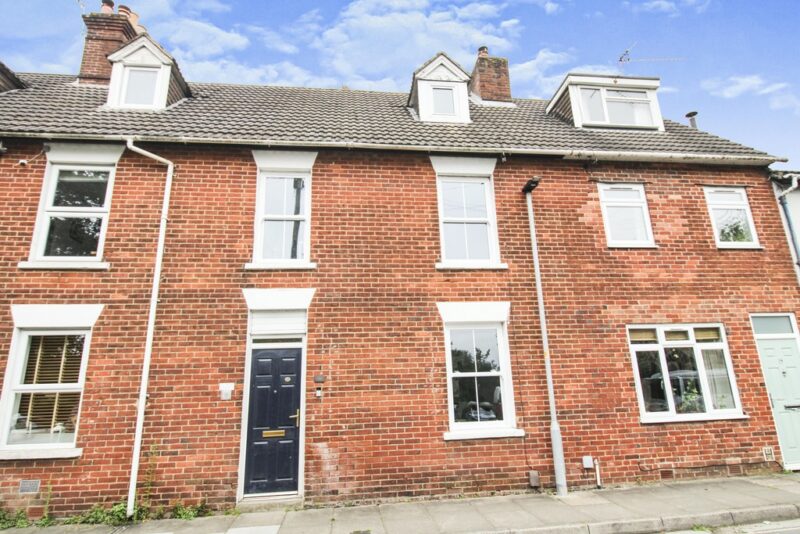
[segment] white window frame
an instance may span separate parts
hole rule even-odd
[[[315,269],[317,264],[311,261],[312,194],[312,170],[317,154],[317,152],[271,151],[253,150],[258,170],[254,230],[253,261],[244,265],[246,270],[277,269]],[[303,258],[291,259],[268,259],[263,257],[264,220],[305,220]],[[266,178],[303,179],[305,192],[304,205],[304,215],[299,216],[289,215],[271,215],[266,213]]]
[[[19,269],[98,270],[106,270],[110,265],[104,261],[105,242],[109,224],[117,163],[124,150],[124,145],[104,145],[51,143],[48,151],[42,190],[28,261],[23,261],[18,264]],[[93,217],[102,218],[97,254],[93,256],[44,256],[49,226],[49,217],[51,216]],[[109,172],[104,208],[67,207],[53,207],[53,201],[60,170],[81,170],[104,171]]]
[[[159,93],[161,78],[161,66],[139,65],[125,65],[123,70],[122,91],[120,102],[120,107],[135,109],[152,109],[156,107],[164,107],[162,106],[156,106],[160,99]],[[153,101],[148,104],[132,104],[126,102],[130,86],[129,78],[131,71],[147,71],[156,73],[153,91]]]
[[[437,117],[450,118],[456,117],[459,113],[459,103],[457,100],[457,95],[456,88],[451,85],[431,85],[431,114]],[[438,90],[448,91],[451,97],[453,108],[453,113],[440,113],[435,110],[435,100],[434,93]]]
[[[0,460],[63,458],[72,458],[80,456],[83,452],[76,445],[84,399],[86,370],[88,365],[93,327],[103,309],[104,305],[12,305],[12,314],[14,326],[0,401]],[[62,443],[20,444],[8,444],[11,419],[16,393],[46,391],[57,392],[81,392],[81,397],[75,428],[75,441]],[[78,383],[66,386],[50,385],[26,386],[21,384],[30,338],[45,335],[85,335],[83,352]]]
[[[652,248],[656,247],[644,185],[635,183],[598,183],[598,191],[607,243],[608,248]],[[643,211],[646,235],[646,239],[641,241],[615,240],[611,237],[608,207],[638,207]],[[610,190],[634,190],[640,192],[640,199],[636,200],[613,200],[605,199],[605,193]]]
[[[578,106],[581,112],[581,124],[584,126],[607,126],[619,128],[648,129],[658,129],[661,118],[656,98],[655,91],[638,87],[627,87],[623,86],[615,87],[582,85],[577,86]],[[609,100],[630,103],[648,103],[651,120],[652,125],[634,125],[611,122],[607,104]],[[584,116],[583,102],[582,98],[583,90],[599,90],[600,92],[604,116],[604,121],[591,120],[588,116]],[[639,92],[646,95],[642,98],[624,98],[609,96],[607,90]]]
[[[745,187],[725,186],[704,186],[704,195],[715,241],[717,248],[724,249],[756,249],[761,248],[750,206],[748,195]],[[716,223],[713,212],[716,208],[723,209],[744,209],[750,230],[754,240],[750,242],[728,242],[720,241],[719,236],[719,230]],[[742,200],[737,202],[712,202],[709,195],[716,191],[735,191],[741,194]]]
[[[435,264],[436,268],[440,270],[457,269],[508,269],[507,264],[501,262],[496,214],[493,173],[496,159],[492,158],[474,158],[431,156],[432,164],[437,174],[437,194],[440,246],[440,261]],[[486,222],[489,252],[489,259],[480,259],[472,260],[466,259],[450,260],[446,258],[444,223],[449,222]],[[446,181],[459,183],[466,182],[477,182],[486,184],[485,190],[487,215],[486,219],[445,218],[444,214],[443,197],[441,184]]]
[[[706,421],[748,418],[743,412],[735,373],[727,341],[727,335],[724,325],[720,323],[683,323],[679,324],[632,324],[627,326],[626,333],[640,414],[640,421],[645,424],[650,423],[669,423],[693,421]],[[704,394],[703,398],[706,409],[705,413],[677,414],[672,394],[665,349],[671,347],[692,347],[698,370],[698,375]],[[658,352],[664,382],[664,387],[668,389],[667,399],[669,410],[665,412],[646,412],[644,398],[636,354],[643,351]],[[703,357],[702,350],[722,350],[724,357],[735,405],[734,409],[714,409],[710,394]],[[631,343],[630,331],[637,329],[655,329],[658,337],[658,343]],[[719,328],[721,341],[712,343],[695,341],[694,328]],[[667,341],[664,332],[672,330],[686,330],[689,334],[689,340]],[[663,376],[666,371],[667,377]]]
[[[508,318],[511,304],[507,302],[439,302],[437,306],[443,321],[444,331],[444,353],[446,365],[447,395],[447,407],[449,430],[443,434],[444,440],[480,439],[524,436],[524,429],[517,428],[510,354],[508,342]],[[499,353],[501,393],[503,404],[503,421],[485,422],[456,422],[453,408],[452,378],[459,376],[453,372],[450,345],[451,333],[452,329],[496,329]]]

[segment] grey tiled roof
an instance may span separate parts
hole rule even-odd
[[[545,113],[546,100],[514,99],[515,107],[493,107],[470,104],[471,124],[421,123],[406,108],[407,94],[350,90],[190,83],[193,97],[162,111],[103,110],[107,88],[87,85],[75,86],[73,76],[36,74],[19,74],[30,87],[0,95],[0,135],[46,135],[93,138],[133,136],[145,140],[179,140],[193,142],[323,146],[345,144],[427,150],[532,152],[599,151],[682,153],[753,158],[762,160],[777,159],[765,153],[671,121],[665,121],[666,132],[639,130],[581,129]]]

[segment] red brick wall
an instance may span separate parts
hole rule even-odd
[[[137,35],[126,16],[117,14],[92,13],[83,16],[87,31],[81,65],[78,79],[80,83],[97,84],[109,84],[112,66],[107,57]]]
[[[315,271],[244,271],[243,264],[251,260],[257,170],[249,149],[233,147],[174,147],[154,145],[146,147],[177,163],[168,235],[143,450],[153,455],[143,460],[141,482],[148,478],[158,503],[205,499],[218,508],[235,504],[248,313],[240,290],[245,287],[317,287],[309,313],[305,493],[312,502],[525,490],[527,469],[541,470],[545,484],[552,484],[545,382],[537,320],[527,216],[521,185],[534,174],[544,178],[535,196],[557,395],[562,420],[570,485],[589,485],[593,477],[579,466],[584,453],[600,458],[606,483],[658,480],[664,470],[676,477],[729,472],[725,464],[761,462],[761,446],[777,444],[747,314],[754,311],[796,311],[800,300],[776,204],[762,171],[662,165],[593,165],[542,158],[512,158],[496,166],[495,187],[501,256],[508,271],[435,271],[439,248],[435,176],[426,154],[321,151],[314,166],[311,259],[319,264]],[[0,257],[1,309],[7,326],[0,330],[0,372],[4,372],[12,330],[9,303],[106,302],[93,336],[78,443],[85,451],[79,460],[0,462],[0,503],[10,507],[38,503],[16,497],[19,479],[36,478],[53,485],[53,506],[59,514],[125,498],[147,307],[165,168],[126,151],[118,168],[106,248],[110,272],[71,273],[19,271],[15,263],[27,257],[44,171],[43,158],[23,169],[15,161],[34,156],[42,144],[10,141],[8,154],[0,158],[0,196],[5,197],[6,244]],[[627,323],[724,322],[747,420],[641,425],[624,327]],[[527,437],[447,442],[447,393],[442,324],[435,302],[463,300],[511,300],[509,339],[518,422]],[[658,250],[607,250],[594,179],[644,179]],[[701,184],[746,185],[763,251],[715,249]],[[314,398],[311,377],[319,372],[328,376],[322,399]],[[233,401],[219,401],[219,382],[236,382]]]

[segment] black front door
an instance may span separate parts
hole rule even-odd
[[[282,349],[254,349],[252,355],[247,446],[245,468],[245,494],[297,491],[298,483],[300,422],[301,368],[301,348],[296,348]]]

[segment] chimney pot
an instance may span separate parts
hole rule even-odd
[[[482,46],[478,49],[478,53],[479,57],[488,57],[489,55],[489,50],[487,46]]]
[[[114,1],[112,0],[102,0],[101,4],[101,13],[112,14],[114,13]]]
[[[132,12],[130,8],[128,6],[124,5],[119,5],[117,10],[118,14],[123,15],[129,18],[130,19]]]

